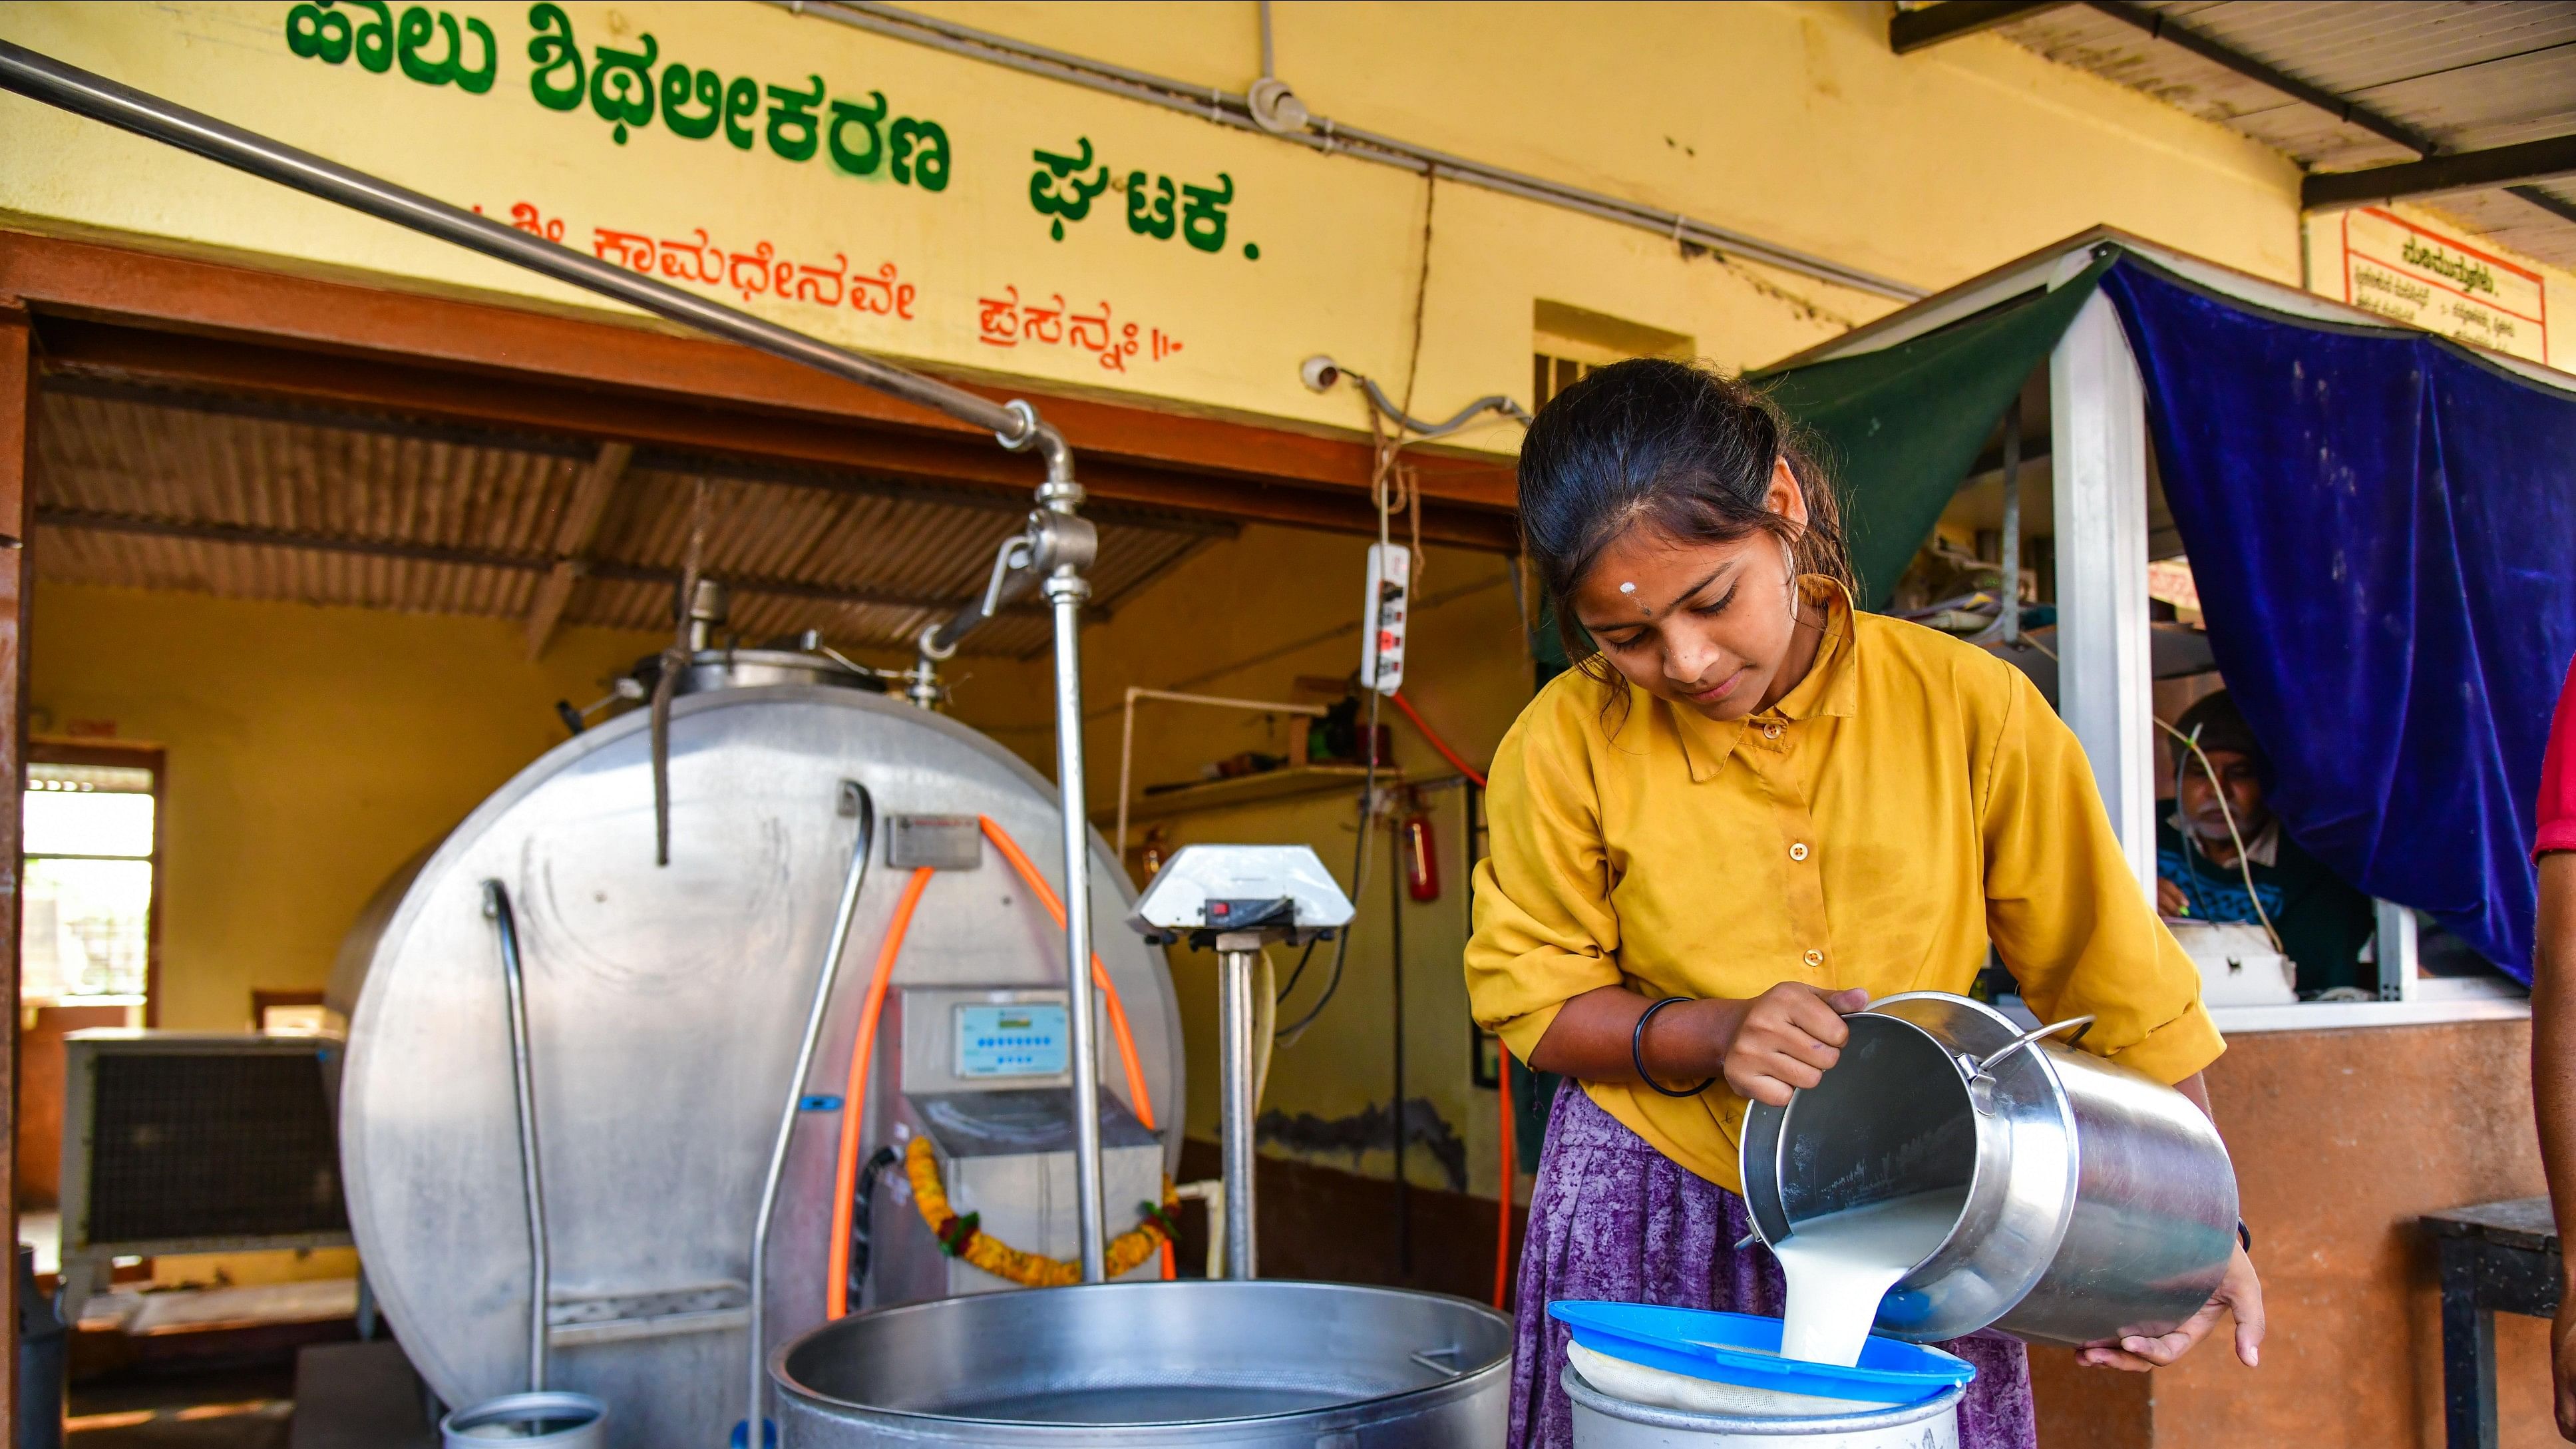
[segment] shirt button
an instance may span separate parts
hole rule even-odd
[[[1794,861],[1804,861],[1809,856],[1809,849],[1805,843],[1801,842],[1792,844],[1789,850],[1790,858]]]
[[[1782,727],[1774,722],[1762,726],[1762,733],[1766,739],[1777,740],[1782,732]]]
[[[1820,966],[1823,960],[1823,954],[1819,949],[1810,948],[1804,954],[1803,958],[1806,965],[1810,967]]]

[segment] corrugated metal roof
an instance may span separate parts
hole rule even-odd
[[[2217,43],[2429,137],[2445,154],[2576,133],[2576,2],[2549,0],[2319,0],[2280,4],[2269,0],[2151,0],[2147,6]],[[2416,159],[2416,152],[2092,8],[2074,4],[2025,16],[1997,32],[2049,58],[2153,95],[2261,141],[2313,170],[2339,171]],[[2576,224],[2501,190],[2441,198],[2439,204],[2485,236],[2546,261],[2576,267]],[[2576,186],[2545,186],[2549,195],[2576,203]]]
[[[38,401],[34,481],[43,574],[67,581],[423,612],[525,617],[555,556],[562,519],[597,452],[589,443],[309,411],[234,399],[54,378]],[[840,646],[908,651],[921,626],[946,617],[984,585],[997,544],[1017,531],[1026,503],[994,493],[811,470],[762,469],[731,460],[638,452],[609,495],[564,621],[654,631],[669,627],[673,583],[686,557],[697,485],[706,479],[710,508],[702,571],[735,585],[731,628],[754,639],[815,627]],[[1093,509],[1101,538],[1093,598],[1112,607],[1227,524]],[[968,637],[966,653],[1021,654],[1046,645],[1045,615],[1023,608]]]

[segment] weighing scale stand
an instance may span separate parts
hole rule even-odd
[[[1227,1278],[1248,1280],[1257,1276],[1254,1224],[1255,1184],[1255,1045],[1253,1041],[1255,972],[1260,949],[1271,941],[1288,939],[1289,931],[1225,931],[1215,937],[1219,963],[1220,1102],[1223,1165],[1224,1265]]]
[[[1228,1279],[1250,1280],[1257,1276],[1255,1234],[1255,977],[1259,952],[1271,943],[1298,945],[1326,938],[1350,921],[1354,908],[1308,846],[1192,845],[1176,853],[1151,880],[1129,921],[1151,944],[1213,948],[1219,957],[1220,1105],[1223,1163],[1224,1267]]]

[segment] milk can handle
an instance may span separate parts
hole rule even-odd
[[[2047,1037],[2071,1028],[2089,1028],[2096,1018],[2088,1014],[2041,1026],[2018,1037],[2013,1041],[1980,1061],[1962,1056],[1962,1063],[1972,1068],[1969,1079],[1972,1084],[1980,1079],[1991,1081],[1993,1071],[2001,1062]]]

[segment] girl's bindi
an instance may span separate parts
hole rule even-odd
[[[1632,582],[1622,582],[1619,588],[1620,592],[1638,604],[1641,614],[1651,617],[1653,612],[1650,606],[1640,599],[1636,598],[1637,586]]]

